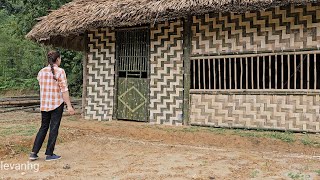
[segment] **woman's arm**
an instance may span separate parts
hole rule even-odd
[[[75,111],[72,106],[71,103],[69,95],[69,91],[66,91],[62,93],[64,102],[67,104],[67,108],[70,115],[74,115],[75,113]]]

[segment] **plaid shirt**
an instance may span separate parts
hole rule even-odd
[[[54,64],[54,70],[57,81],[53,79],[53,76],[50,65],[40,70],[37,77],[40,87],[40,110],[43,111],[50,111],[55,109],[61,105],[64,101],[63,98],[62,93],[68,91],[67,79],[66,76],[65,71],[61,68]]]

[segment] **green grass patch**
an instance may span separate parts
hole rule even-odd
[[[30,147],[18,144],[17,143],[14,147],[13,145],[13,151],[14,149],[15,153],[19,154],[22,153],[29,153],[30,151]]]
[[[255,178],[259,175],[259,171],[257,170],[254,170],[252,173],[251,171],[250,178]]]
[[[11,126],[1,127],[0,128],[0,136],[4,137],[16,135],[14,136],[31,136],[35,135],[38,129],[38,127],[34,125],[9,125]]]
[[[231,134],[236,135],[243,137],[263,138],[267,138],[276,139],[286,142],[291,143],[296,141],[296,139],[293,133],[289,132],[275,132],[256,130],[250,130],[240,129],[236,129],[234,130],[230,130],[232,131]]]
[[[271,132],[273,133],[269,133],[265,134],[265,137],[273,138],[274,139],[278,139],[285,142],[291,143],[296,141],[296,139],[293,133],[289,132]]]
[[[205,131],[212,132],[218,134],[219,134],[223,135],[227,133],[227,130],[223,128],[219,128],[209,127],[204,129],[207,130]]]
[[[308,134],[301,136],[303,134],[299,133],[294,133],[289,131],[285,132],[277,131],[257,130],[239,129],[219,128],[211,127],[191,126],[179,128],[175,128],[159,126],[149,126],[151,127],[162,131],[171,132],[175,132],[177,131],[189,133],[203,132],[207,132],[222,135],[234,135],[247,138],[264,138],[280,140],[280,141],[288,143],[301,142],[302,144],[307,146],[318,147],[320,148],[320,141],[316,140],[317,139],[312,136],[314,135],[308,135]]]
[[[181,129],[164,126],[158,125],[151,125],[153,126],[148,126],[150,127],[158,130],[165,131],[170,133],[171,132],[175,132],[180,131],[178,130],[184,131],[184,129]]]
[[[201,132],[207,132],[222,135],[234,135],[247,138],[264,138],[280,140],[280,141],[288,143],[300,142],[304,145],[309,146],[320,148],[320,142],[315,136],[311,134],[311,135],[306,134],[302,136],[302,133],[294,133],[289,131],[285,132],[277,131],[257,130],[239,129],[220,128],[210,127],[193,126],[189,127],[185,127],[178,129],[167,128],[167,127],[156,126],[156,129],[163,130],[169,132],[176,131],[180,131],[192,133]]]
[[[288,175],[288,177],[294,180],[305,180],[310,179],[310,175],[306,175],[300,172],[289,172]]]
[[[258,132],[257,132],[250,130],[250,131],[242,129],[235,129],[237,130],[232,130],[232,134],[234,135],[238,135],[242,137],[261,137],[261,134]]]
[[[194,126],[190,126],[190,127],[183,128],[182,131],[185,132],[199,132],[201,129],[201,127]]]
[[[314,139],[309,136],[311,135],[305,134],[300,140],[302,144],[306,145],[307,146],[317,147],[320,148],[320,141]]]

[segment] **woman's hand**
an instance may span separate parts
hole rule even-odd
[[[70,115],[74,115],[75,113],[75,111],[72,106],[68,106],[68,112]]]

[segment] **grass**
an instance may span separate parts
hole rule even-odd
[[[301,136],[301,133],[295,133],[287,131],[287,132],[274,131],[258,130],[237,129],[219,128],[210,127],[190,126],[181,128],[177,128],[158,126],[152,126],[150,127],[168,132],[176,132],[178,131],[187,133],[206,132],[222,135],[234,135],[242,137],[251,138],[264,138],[280,140],[280,141],[288,143],[300,142],[304,145],[306,146],[319,147],[320,149],[320,141],[315,138],[313,138],[313,135],[303,134],[305,135]]]
[[[300,173],[296,173],[290,172],[289,174],[288,172],[288,177],[290,177],[292,179],[297,180],[303,178],[303,175]]]
[[[191,127],[187,127],[182,129],[183,132],[198,132],[202,129],[200,127],[192,126]]]
[[[307,146],[318,147],[320,148],[320,141],[315,138],[312,138],[312,135],[306,134],[305,133],[302,137],[300,133],[286,132],[274,131],[258,130],[236,129],[219,128],[209,127],[204,127],[194,126],[186,127],[179,129],[168,127],[166,127],[156,126],[157,129],[162,130],[169,132],[181,131],[184,132],[188,133],[203,132],[208,132],[221,135],[234,135],[242,137],[251,138],[264,138],[280,140],[280,141],[288,143],[301,142],[302,144]]]
[[[250,178],[256,178],[258,176],[259,172],[258,170],[254,170],[252,173],[251,171]]]
[[[319,170],[315,170],[315,174],[316,172],[319,177],[320,175],[320,168]]]
[[[14,136],[31,136],[35,135],[38,129],[38,127],[34,125],[11,125],[4,127],[0,127],[0,136],[4,137],[16,135]]]
[[[274,132],[268,131],[254,130],[236,129],[234,130],[230,130],[232,135],[237,135],[242,137],[257,138],[268,138],[280,140],[284,142],[291,143],[296,141],[296,139],[293,133],[289,132]]]
[[[223,128],[205,128],[206,131],[212,132],[218,134],[226,134],[227,130]]]
[[[18,144],[17,144],[13,147],[13,151],[14,150],[16,154],[25,153],[29,153],[30,151],[30,147]]]
[[[288,177],[294,180],[309,180],[310,179],[310,175],[306,175],[301,173],[302,172],[295,172],[297,173],[291,172],[289,172],[288,175]]]
[[[305,134],[300,140],[302,144],[306,145],[307,146],[319,147],[320,149],[320,141],[315,140],[311,138],[308,134]]]
[[[266,137],[272,138],[274,139],[278,139],[284,142],[286,142],[291,143],[296,141],[294,134],[290,132],[283,132],[285,133],[279,132],[274,132],[270,133],[266,133],[265,136]]]

